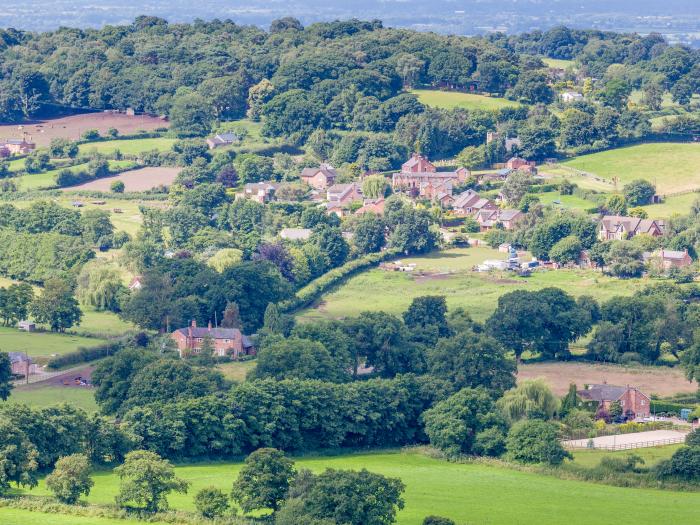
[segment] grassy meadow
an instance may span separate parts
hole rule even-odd
[[[635,179],[645,179],[656,185],[658,193],[663,194],[700,189],[700,144],[688,143],[649,143],[614,149],[574,158],[563,163],[566,166],[587,172],[612,182],[617,176],[619,191],[627,183]]]
[[[425,515],[436,514],[451,518],[460,523],[517,524],[627,524],[631,525],[692,522],[695,517],[700,494],[644,489],[621,488],[577,481],[561,480],[557,478],[483,463],[459,464],[429,457],[418,450],[409,450],[322,457],[304,457],[296,460],[297,468],[308,468],[316,472],[329,468],[358,470],[363,468],[389,476],[401,478],[405,484],[405,508],[398,513],[397,525],[420,525]],[[227,493],[240,468],[240,463],[203,463],[175,467],[177,475],[192,483],[187,495],[174,494],[169,497],[171,508],[194,511],[193,498],[197,491],[208,486],[216,486]],[[111,471],[99,471],[93,477],[95,485],[86,501],[99,504],[110,504],[118,490],[118,479]],[[26,525],[45,522],[42,514],[20,514]],[[44,495],[48,494],[43,482],[29,494]],[[584,461],[591,466],[599,457],[586,456]],[[6,524],[5,509],[0,509],[0,520]]]
[[[94,152],[107,155],[119,151],[123,154],[134,155],[144,152],[155,150],[162,151],[169,151],[177,139],[157,137],[157,138],[127,139],[92,142],[79,145],[79,150],[80,156]]]
[[[569,209],[583,211],[595,207],[597,203],[574,195],[562,195],[558,192],[547,192],[545,193],[534,193],[539,198],[541,203],[547,205],[551,205],[556,208],[563,209]]]
[[[420,102],[427,106],[448,109],[459,108],[471,110],[498,110],[507,107],[518,107],[518,103],[507,99],[476,94],[450,91],[430,90],[413,90],[410,92],[417,96]]]
[[[94,397],[94,389],[87,387],[67,386],[51,384],[45,386],[42,384],[16,386],[12,391],[10,396],[7,401],[0,401],[0,406],[4,403],[20,403],[39,408],[46,407],[65,402],[83,409],[89,412],[98,412],[98,407]]]
[[[19,189],[25,191],[52,188],[56,187],[55,176],[64,169],[70,169],[73,173],[86,169],[88,163],[84,163],[66,168],[60,168],[40,173],[32,174],[25,174],[12,179],[17,183]],[[110,169],[115,170],[120,170],[134,166],[135,162],[128,160],[108,160]]]
[[[501,295],[516,289],[536,290],[551,286],[558,287],[576,296],[587,294],[595,297],[599,300],[606,300],[616,295],[629,295],[650,282],[644,279],[622,280],[604,276],[599,272],[591,270],[572,270],[536,271],[528,278],[521,278],[507,272],[495,272],[481,273],[474,272],[470,269],[488,259],[504,259],[505,255],[487,247],[451,249],[422,256],[400,259],[405,263],[416,263],[416,273],[390,272],[376,268],[352,277],[324,296],[315,307],[302,311],[299,315],[300,319],[340,318],[354,316],[365,310],[384,311],[395,314],[403,312],[414,298],[424,295],[445,295],[449,308],[464,307],[476,320],[483,321],[493,312]],[[367,300],[368,289],[372,294],[371,300]]]
[[[651,218],[663,218],[667,219],[676,214],[687,215],[690,211],[693,203],[700,198],[700,193],[694,192],[690,192],[675,196],[665,197],[661,203],[643,206]]]
[[[70,334],[63,334],[48,332],[25,332],[13,327],[0,327],[0,350],[7,352],[13,351],[26,353],[30,356],[36,358],[47,358],[54,354],[63,354],[75,351],[79,346],[94,346],[104,342],[104,339],[92,338]]]

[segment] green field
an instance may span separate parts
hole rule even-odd
[[[411,93],[417,95],[420,102],[427,106],[449,109],[458,108],[473,110],[498,110],[507,107],[518,107],[518,103],[507,99],[476,94],[458,92],[434,90],[412,90]]]
[[[544,57],[542,60],[548,67],[567,69],[570,66],[574,66],[575,62],[572,60],[556,59]]]
[[[675,451],[679,449],[682,445],[670,445],[666,446],[654,447],[636,449],[632,451],[622,451],[614,453],[615,457],[624,457],[632,455],[636,455],[643,458],[645,466],[653,466],[662,460],[669,459]],[[602,458],[611,454],[610,452],[598,450],[579,450],[573,452],[574,458],[574,462],[579,465],[587,467],[593,467],[597,466]]]
[[[26,510],[0,507],[0,516],[2,525],[120,525],[142,523],[143,521],[102,518],[98,517],[73,516],[50,513],[31,512]],[[157,525],[163,522],[149,522]]]
[[[55,179],[56,175],[65,168],[60,168],[40,173],[22,175],[13,179],[21,190],[31,190],[51,188],[56,187]],[[115,170],[134,166],[134,162],[129,160],[108,160],[110,169]],[[87,164],[80,164],[67,168],[73,172],[77,172],[86,168]]]
[[[158,138],[129,139],[102,141],[80,144],[79,149],[80,156],[94,152],[107,155],[115,153],[118,149],[122,154],[135,155],[144,152],[155,150],[162,151],[168,151],[172,149],[172,145],[176,142],[176,139],[158,137]]]
[[[596,203],[592,201],[581,198],[574,195],[562,195],[558,192],[547,192],[532,194],[537,196],[542,204],[551,205],[556,208],[565,209],[570,209],[584,211],[596,207]]]
[[[74,351],[80,346],[94,346],[105,342],[103,339],[89,338],[76,335],[47,332],[25,332],[13,327],[0,327],[0,350],[7,352],[13,351],[26,353],[30,356],[47,358],[54,354],[64,354]]]
[[[577,481],[572,481],[485,464],[458,464],[428,457],[416,451],[368,453],[330,457],[308,457],[297,460],[296,465],[318,472],[326,468],[355,469],[363,468],[389,476],[401,478],[406,485],[405,508],[398,513],[397,525],[419,525],[426,515],[433,514],[449,517],[460,523],[516,524],[612,524],[629,525],[694,522],[700,500],[700,494],[644,489],[621,488]],[[174,494],[169,499],[172,508],[193,511],[193,496],[201,488],[212,485],[228,492],[241,463],[209,463],[176,467],[177,475],[193,483],[187,495]],[[118,480],[111,472],[104,471],[94,474],[95,485],[88,499],[90,503],[110,504],[118,489]],[[47,494],[43,481],[31,494]],[[41,514],[37,514],[38,519],[24,524],[43,523]],[[29,520],[29,514],[21,516]],[[0,508],[0,519],[4,511]]]
[[[113,336],[120,335],[136,328],[134,325],[119,318],[117,314],[107,311],[97,311],[89,307],[82,307],[83,313],[83,318],[80,325],[70,330],[79,335],[96,336]]]
[[[506,272],[479,273],[471,271],[472,267],[481,263],[486,259],[504,259],[505,255],[489,248],[452,249],[417,257],[400,259],[405,263],[416,262],[416,272],[426,272],[434,275],[424,276],[373,269],[350,278],[338,288],[323,296],[317,307],[301,311],[299,319],[339,318],[357,315],[364,310],[382,311],[397,314],[405,310],[414,298],[425,295],[444,295],[449,308],[463,307],[477,320],[482,321],[489,316],[496,307],[498,298],[505,293],[517,289],[537,290],[549,286],[558,287],[576,296],[586,294],[594,296],[599,300],[606,300],[616,295],[629,295],[650,282],[642,279],[622,280],[604,276],[592,270],[558,270],[534,272],[530,278],[521,278]],[[367,299],[371,290],[371,300]]]
[[[700,144],[686,143],[652,143],[614,149],[574,158],[563,163],[566,166],[587,172],[612,182],[614,177],[618,178],[618,191],[627,183],[635,179],[645,179],[656,185],[658,193],[662,194],[691,190],[700,188]]]
[[[667,219],[675,214],[686,215],[689,213],[694,202],[700,198],[700,193],[693,192],[672,196],[664,198],[662,203],[643,206],[651,218],[663,218]]]
[[[248,372],[255,367],[257,361],[251,360],[247,361],[233,362],[219,364],[216,368],[223,373],[223,375],[228,379],[237,382],[243,382],[245,379]]]
[[[0,405],[3,403],[21,403],[36,407],[45,407],[61,403],[66,402],[90,412],[96,412],[98,408],[94,398],[94,390],[88,387],[60,386],[55,385],[41,386],[36,384],[19,386],[12,390],[10,398],[4,402],[0,401]]]

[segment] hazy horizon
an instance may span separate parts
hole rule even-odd
[[[211,0],[194,4],[187,0],[152,0],[145,3],[132,0],[106,0],[98,3],[93,0],[36,0],[29,4],[7,4],[0,16],[0,27],[37,31],[53,30],[61,26],[88,28],[130,23],[138,15],[160,16],[171,22],[190,22],[198,18],[208,20],[216,18],[233,20],[238,23],[267,27],[272,20],[286,16],[296,17],[305,24],[346,18],[380,19],[388,26],[467,35],[498,31],[513,33],[542,29],[564,24],[573,27],[641,33],[660,32],[672,41],[698,44],[700,40],[700,3],[693,0],[667,0],[661,3],[656,0],[438,0],[388,0],[384,1],[356,0],[349,8],[346,3],[329,0],[267,0]]]

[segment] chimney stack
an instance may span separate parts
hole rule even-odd
[[[208,329],[210,332],[212,328],[212,324],[210,320],[208,323]]]
[[[191,323],[192,328],[196,328],[197,327],[196,320],[193,319]]]

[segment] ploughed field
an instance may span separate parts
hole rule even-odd
[[[424,517],[431,514],[449,517],[459,523],[544,525],[565,523],[575,525],[601,524],[632,525],[667,523],[693,523],[697,517],[696,510],[700,502],[700,494],[647,489],[623,488],[585,482],[560,479],[550,476],[486,464],[459,464],[429,457],[417,451],[395,452],[397,451],[325,457],[307,457],[296,460],[296,466],[318,471],[329,468],[358,470],[362,468],[389,476],[401,478],[407,487],[404,496],[405,508],[398,513],[397,525],[420,525]],[[177,475],[193,483],[187,495],[175,494],[169,497],[171,508],[194,511],[193,498],[197,491],[208,486],[215,486],[228,493],[240,467],[241,463],[207,463],[176,466]],[[77,523],[112,524],[111,520],[94,518],[90,521],[62,521],[44,514],[0,508],[0,523],[25,525]],[[110,470],[94,474],[95,485],[87,501],[92,503],[111,504],[118,489],[118,479]],[[634,451],[643,455],[649,464],[670,456],[676,447]],[[588,466],[594,466],[602,455],[599,451],[575,453]],[[43,481],[31,494],[48,494]]]
[[[110,191],[111,185],[118,180],[124,183],[126,192],[137,192],[146,191],[161,186],[170,186],[173,182],[181,170],[181,168],[173,167],[147,167],[138,169],[127,171],[114,176],[97,179],[75,186],[62,188],[63,191],[88,190],[93,191]]]

